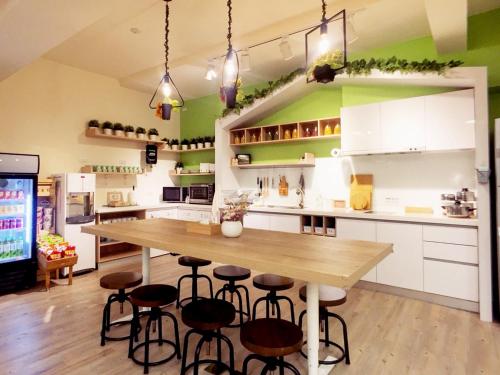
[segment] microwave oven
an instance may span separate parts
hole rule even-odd
[[[189,188],[187,187],[163,187],[163,199],[161,199],[165,202],[180,202],[184,203],[186,199],[189,194]]]
[[[212,204],[215,191],[215,184],[207,184],[201,183],[199,184],[191,184],[189,188],[189,202],[196,204]]]

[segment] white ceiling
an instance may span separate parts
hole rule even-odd
[[[123,86],[151,93],[161,77],[163,70],[164,0],[71,0],[71,8],[66,0],[0,0],[0,81],[40,56],[65,64],[118,79]],[[217,92],[218,80],[210,82],[204,79],[208,58],[224,54],[226,47],[226,0],[173,0],[170,4],[170,58],[171,74],[186,99]],[[344,8],[350,13],[362,9],[354,15],[353,23],[359,38],[350,48],[350,52],[364,50],[431,34],[424,0],[328,0],[328,16]],[[320,0],[233,0],[233,44],[237,49],[316,24],[320,18]],[[295,56],[291,61],[284,61],[281,57],[277,42],[250,50],[252,70],[243,74],[244,85],[274,78],[304,64],[304,39],[302,34],[290,39]],[[500,7],[499,0],[468,0],[469,15]],[[140,33],[132,33],[130,28],[138,28]]]

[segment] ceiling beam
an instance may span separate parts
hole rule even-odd
[[[425,0],[425,7],[429,24],[438,54],[444,54],[463,51],[467,50],[467,15],[468,13],[467,0]]]

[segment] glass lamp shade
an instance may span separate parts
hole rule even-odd
[[[238,88],[239,70],[239,62],[237,53],[231,48],[226,55],[222,70],[221,98],[222,98],[226,105],[226,108],[235,108],[236,102],[236,97]]]

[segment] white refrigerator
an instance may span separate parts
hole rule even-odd
[[[81,226],[95,225],[94,199],[96,187],[95,175],[82,173],[66,173],[53,176],[55,182],[57,207],[56,214],[56,232],[65,238],[65,240],[76,247],[76,251],[78,255],[78,262],[73,268],[74,273],[81,273],[94,270],[96,269],[96,259],[95,236],[87,234],[81,232]]]

